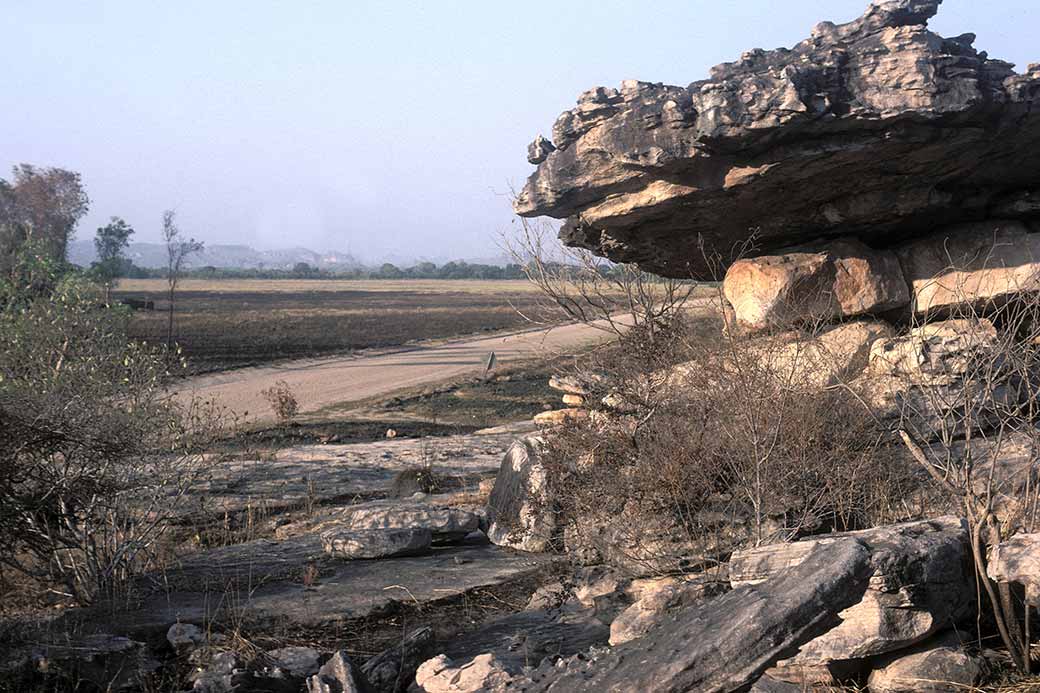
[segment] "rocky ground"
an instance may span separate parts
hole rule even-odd
[[[509,405],[508,379],[431,391],[368,408],[359,427],[256,434],[262,452],[241,440],[214,454],[216,465],[180,522],[182,549],[116,605],[52,614],[43,633],[25,633],[3,663],[8,676],[110,689],[425,693],[868,690],[874,693],[977,690],[1008,677],[1019,691],[1034,688],[1030,658],[1040,573],[1040,419],[1035,412],[1040,335],[1037,193],[1040,67],[1022,72],[973,48],[974,36],[943,38],[926,29],[942,0],[874,0],[860,19],[840,26],[824,22],[792,50],[751,51],[686,88],[636,82],[588,91],[528,153],[538,168],[515,204],[520,214],[567,217],[563,241],[670,276],[706,276],[712,264],[725,271],[723,330],[708,340],[705,359],[659,365],[657,341],[602,361],[603,371],[550,379],[564,408],[532,390]],[[835,506],[800,514],[809,499],[780,487],[773,513],[764,511],[733,459],[713,459],[740,450],[713,439],[683,458],[683,437],[754,438],[753,488],[794,483],[825,442],[862,422],[869,421],[872,445],[839,447],[806,477],[831,494],[860,448],[867,471],[881,467],[897,447],[916,471],[900,496],[884,499],[889,515],[859,505],[840,532]],[[722,410],[756,425],[794,400],[839,406],[846,392],[859,414],[836,421],[823,409],[764,438],[735,426],[708,428]],[[656,450],[646,446],[676,446],[679,472],[662,490],[639,485]],[[692,509],[666,502],[696,478],[682,473],[711,461],[720,465]],[[767,395],[734,402],[720,382],[753,372]],[[803,443],[779,470],[761,466],[789,439]],[[404,437],[419,419],[448,435]],[[567,505],[591,487],[592,504]],[[584,489],[562,485],[569,474],[588,483]],[[610,472],[617,489],[594,486]],[[428,416],[449,401],[447,420]],[[560,444],[581,433],[578,451]],[[712,252],[744,247],[741,258]]]

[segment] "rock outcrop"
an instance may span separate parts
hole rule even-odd
[[[292,523],[278,529],[279,539],[307,532],[322,532],[332,529],[360,531],[365,530],[396,530],[414,528],[429,530],[434,544],[444,544],[455,543],[481,528],[481,519],[478,514],[461,508],[440,506],[424,502],[396,500],[392,501],[376,501],[332,509],[303,522]]]
[[[370,689],[360,670],[345,651],[337,651],[317,672],[307,680],[307,693],[370,693]]]
[[[367,685],[377,693],[404,693],[414,679],[418,667],[431,656],[434,646],[434,634],[430,627],[422,627],[408,634],[398,646],[389,649],[371,658],[360,667],[360,672]]]
[[[683,87],[626,80],[619,89],[598,87],[580,95],[577,107],[561,114],[553,128],[551,148],[543,138],[531,144],[530,161],[541,162],[514,203],[519,215],[567,218],[560,235],[567,244],[669,276],[708,278],[713,252],[729,258],[735,246],[750,242],[753,254],[763,255],[814,241],[854,236],[873,248],[891,248],[953,224],[994,219],[1034,221],[1040,218],[1040,116],[1034,107],[1040,88],[1040,64],[1016,74],[1012,65],[975,49],[972,33],[946,39],[926,28],[943,0],[874,0],[861,18],[841,26],[825,21],[814,28],[810,37],[790,49],[754,50],[712,69],[709,78]]]
[[[967,531],[960,519],[949,517],[931,521],[918,522],[758,548],[734,553],[730,566],[731,583],[736,587],[783,574],[803,562],[815,546],[855,539],[870,548],[874,568],[868,588],[857,603],[841,612],[841,624],[802,646],[795,657],[780,661],[772,673],[774,677],[808,683],[805,679],[850,660],[858,660],[902,649],[954,624],[972,603],[974,586],[967,568]]]
[[[740,691],[756,680],[782,653],[788,652],[837,624],[837,612],[859,601],[866,589],[872,569],[870,551],[857,539],[850,540],[814,547],[805,562],[759,585],[744,585],[707,603],[703,608],[685,610],[644,636],[595,655],[573,658],[557,665],[541,667],[530,675],[531,681],[515,682],[508,690],[566,693],[613,691]]]
[[[413,556],[427,551],[431,546],[431,532],[424,528],[374,529],[357,530],[346,528],[331,528],[321,534],[321,542],[326,553],[335,558],[350,560],[361,559],[386,558],[401,556]]]
[[[686,583],[675,580],[661,579],[651,582],[643,591],[639,599],[616,617],[611,623],[609,644],[615,646],[634,640],[645,635],[665,620],[667,614],[691,607],[704,601],[717,592],[711,583]]]
[[[512,680],[512,676],[507,672],[492,653],[479,655],[468,661],[456,662],[444,655],[440,655],[422,664],[416,674],[416,688],[424,693],[482,693],[494,690],[502,690]]]

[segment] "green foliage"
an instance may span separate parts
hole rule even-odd
[[[97,229],[94,241],[97,254],[99,259],[92,265],[92,271],[107,288],[113,281],[127,270],[129,261],[125,258],[123,253],[129,243],[129,239],[135,232],[133,228],[122,219],[118,217],[112,217],[109,224]]]
[[[202,469],[194,447],[210,418],[185,412],[165,398],[166,359],[164,352],[126,338],[127,311],[107,306],[99,287],[82,275],[68,272],[45,251],[33,252],[31,244],[20,252],[15,264],[17,280],[0,282],[0,513],[0,564],[35,576],[65,583],[70,594],[84,601],[112,594],[145,559],[164,529],[179,497]]]
[[[46,297],[52,294],[61,278],[69,269],[65,263],[53,258],[40,241],[24,241],[7,261],[6,270],[0,277],[0,309],[11,311],[23,308],[39,297]]]

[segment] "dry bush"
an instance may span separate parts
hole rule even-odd
[[[406,498],[418,493],[431,494],[443,491],[445,486],[445,480],[435,473],[430,466],[418,466],[401,470],[392,478],[390,496],[396,498]]]
[[[126,315],[107,306],[97,288],[79,277],[54,273],[50,291],[26,290],[25,285],[0,285],[0,537],[0,567],[27,575],[62,595],[83,603],[120,596],[136,574],[147,568],[161,551],[160,542],[186,498],[186,491],[206,473],[207,463],[202,451],[222,425],[219,413],[196,405],[183,410],[171,402],[165,389],[167,353],[126,339]]]
[[[544,322],[541,316],[551,314],[550,307],[567,319],[621,336],[631,327],[640,328],[649,343],[655,340],[658,329],[665,326],[684,308],[698,286],[696,282],[661,277],[642,270],[635,264],[616,264],[597,256],[589,250],[563,246],[556,238],[555,229],[546,224],[537,224],[519,217],[519,230],[514,236],[503,238],[503,248],[546,300],[539,315],[524,315],[531,322]]]
[[[287,426],[293,422],[299,411],[299,405],[294,393],[286,381],[280,380],[271,387],[261,391],[261,394],[269,404],[279,423]]]
[[[962,331],[956,348],[926,344],[921,347],[921,362],[928,365],[927,373],[901,373],[906,396],[901,400],[899,432],[912,457],[927,472],[958,513],[967,520],[973,560],[981,589],[986,595],[990,614],[1017,670],[1028,673],[1033,668],[1029,654],[1030,610],[1006,583],[993,583],[986,571],[989,550],[1017,532],[1037,532],[1040,506],[1040,431],[1037,427],[1040,402],[1040,297],[1034,290],[992,300],[978,300],[970,287],[957,283],[942,287],[958,300],[941,311],[940,318],[958,321]],[[963,279],[971,274],[950,271],[945,274]],[[923,320],[915,316],[910,328],[920,327]]]
[[[706,328],[704,321],[675,320],[650,341],[642,330],[630,330],[612,350],[595,353],[583,368],[601,373],[592,402],[607,394],[612,405],[581,423],[549,434],[545,456],[561,514],[573,534],[591,522],[598,532],[603,523],[626,526],[623,535],[611,530],[612,551],[638,546],[629,563],[643,562],[651,572],[659,568],[647,541],[665,533],[671,534],[669,552],[678,548],[707,566],[738,546],[788,540],[811,532],[862,528],[915,514],[903,501],[915,480],[902,459],[904,452],[889,445],[877,420],[864,414],[858,398],[845,387],[821,387],[811,380],[811,369],[778,367],[798,359],[788,340],[775,336],[752,338]]]

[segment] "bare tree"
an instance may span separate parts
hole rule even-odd
[[[1017,669],[1025,673],[1031,670],[1029,607],[1020,608],[1008,584],[991,581],[987,573],[988,552],[1013,533],[1037,531],[1037,476],[1040,471],[1040,432],[1037,428],[1040,403],[1040,297],[1033,289],[1035,280],[1025,282],[1026,286],[1008,285],[1002,297],[979,300],[979,278],[984,274],[990,288],[1002,278],[1002,268],[986,268],[986,257],[971,264],[982,269],[963,269],[953,265],[931,282],[948,295],[948,304],[941,315],[957,336],[936,337],[934,324],[918,324],[921,319],[915,317],[905,349],[894,349],[891,357],[899,367],[904,352],[912,358],[907,369],[901,369],[903,397],[901,403],[899,434],[913,458],[967,520],[972,556],[979,585],[986,594],[998,631]]]
[[[163,212],[162,231],[167,253],[168,310],[167,347],[172,349],[173,344],[174,326],[175,300],[176,291],[184,269],[185,262],[190,255],[200,252],[204,247],[203,243],[192,238],[184,240],[181,235],[181,231],[176,223],[175,210],[167,210]]]
[[[519,232],[512,237],[503,238],[502,246],[532,283],[538,288],[548,301],[570,319],[619,335],[629,327],[643,327],[652,343],[660,328],[685,306],[697,287],[695,281],[664,278],[644,271],[634,264],[616,264],[595,255],[591,251],[563,246],[555,237],[555,231],[547,224],[534,224],[521,217]],[[539,322],[534,316],[524,315],[530,321]]]

